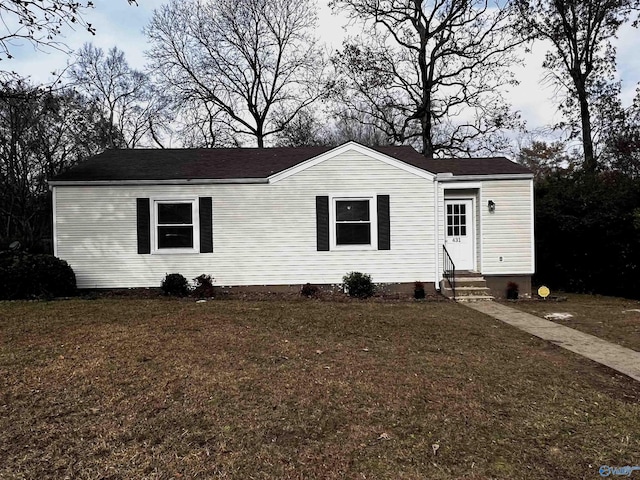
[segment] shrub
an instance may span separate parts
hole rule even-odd
[[[364,298],[371,297],[375,292],[375,285],[372,283],[370,275],[359,272],[351,272],[343,277],[344,288],[351,297]]]
[[[514,300],[518,299],[519,293],[519,287],[517,283],[513,282],[508,282],[506,292],[506,298],[509,299]]]
[[[301,292],[300,290],[301,295],[310,298],[314,298],[318,296],[320,290],[318,286],[310,284],[311,283],[307,283],[301,287]]]
[[[161,288],[165,295],[176,296],[186,296],[189,292],[189,286],[186,278],[182,275],[178,273],[173,273],[166,275],[161,284]]]
[[[414,284],[414,298],[417,299],[423,299],[427,296],[426,295],[423,282],[417,281]]]
[[[203,298],[209,298],[214,297],[215,291],[214,293],[213,278],[209,275],[203,274],[193,279],[195,287],[192,293],[194,297]]]
[[[44,254],[37,254],[5,252],[0,256],[0,299],[7,299],[48,298],[73,295],[76,291],[76,280],[74,272],[67,262],[52,255]]]

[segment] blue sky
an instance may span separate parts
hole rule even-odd
[[[159,0],[138,0],[138,6],[129,6],[126,0],[94,0],[95,8],[88,12],[87,19],[97,30],[95,37],[83,30],[66,30],[63,40],[72,50],[78,48],[85,42],[92,42],[97,46],[107,49],[115,45],[125,52],[131,66],[142,69],[146,61],[144,54],[147,45],[142,30],[151,18],[154,9],[164,3]],[[545,52],[545,45],[538,43],[530,54],[524,56],[524,66],[515,68],[515,73],[521,84],[509,91],[508,98],[514,108],[520,111],[530,129],[552,124],[560,120],[552,101],[554,90],[543,82],[545,73],[541,67]],[[34,50],[30,45],[26,44],[14,50],[15,58],[11,60],[3,60],[0,67],[5,70],[13,70],[22,75],[31,77],[34,82],[45,82],[52,78],[51,72],[63,69],[69,60],[68,56],[55,50],[45,51]],[[617,42],[618,54],[618,70],[623,82],[623,100],[627,105],[631,102],[640,79],[640,55],[636,54],[640,32],[627,25],[621,32]],[[331,14],[325,0],[320,0],[319,5],[319,25],[318,34],[321,39],[335,47],[339,47],[346,34],[358,34],[357,30],[344,31],[345,19]]]

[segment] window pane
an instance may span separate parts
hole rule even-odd
[[[462,226],[461,229],[461,236],[466,236],[466,226]]]
[[[169,248],[193,248],[193,227],[189,226],[163,227],[161,225],[158,229],[158,249]]]
[[[192,224],[192,203],[158,203],[158,224]]]
[[[345,201],[336,201],[336,221],[369,221],[370,218],[369,213],[369,200],[358,200],[356,201],[349,200]]]
[[[343,223],[338,223],[336,226],[336,234],[337,238],[336,240],[338,245],[369,245],[371,242],[370,227],[370,223],[359,223],[355,224]]]

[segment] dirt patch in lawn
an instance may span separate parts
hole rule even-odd
[[[562,302],[546,302],[541,300],[531,301],[503,302],[506,304],[543,318],[554,313],[569,313],[572,317],[560,319],[548,316],[549,320],[604,339],[640,352],[640,301],[593,295],[568,294],[563,296],[567,300]]]
[[[282,478],[286,479],[391,478],[415,479],[502,478],[596,478],[600,465],[633,465],[640,461],[640,386],[627,378],[454,303],[277,301],[209,301],[113,298],[56,302],[0,302],[0,478]]]

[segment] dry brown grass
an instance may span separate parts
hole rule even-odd
[[[565,320],[551,320],[558,323],[599,337],[635,350],[640,352],[640,301],[620,298],[591,295],[567,294],[564,302],[546,301],[529,301],[507,302],[506,304],[541,317],[551,313],[564,312],[572,314],[573,318]]]
[[[634,465],[640,462],[640,386],[629,379],[468,309],[453,303],[277,301],[247,302],[228,300],[197,304],[192,301],[113,299],[0,303],[0,478],[95,478],[372,479],[597,478],[599,465]]]

